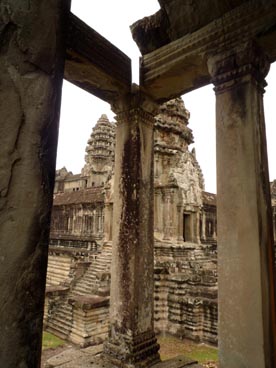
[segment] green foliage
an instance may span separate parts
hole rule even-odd
[[[187,340],[181,340],[171,336],[158,336],[158,342],[160,345],[160,354],[162,360],[166,360],[174,357],[178,355],[183,355],[187,357],[195,360],[200,363],[217,362],[218,360],[218,352],[216,348],[203,344],[197,344]]]
[[[65,344],[65,342],[59,338],[49,333],[44,331],[43,334],[42,346],[42,350],[44,350],[52,348],[56,348]]]

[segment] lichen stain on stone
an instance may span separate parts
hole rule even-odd
[[[140,135],[139,130],[135,124],[135,127],[131,129],[129,136],[124,145],[122,161],[122,180],[121,182],[123,206],[120,224],[118,246],[119,257],[122,263],[121,272],[121,279],[124,285],[122,289],[124,303],[123,303],[125,310],[121,312],[125,318],[123,316],[123,325],[125,326],[126,321],[129,320],[128,315],[132,312],[130,306],[132,299],[131,291],[132,287],[130,278],[131,272],[131,266],[129,262],[133,256],[135,257],[136,248],[139,243],[139,215],[140,199],[139,195],[140,187],[140,158]]]

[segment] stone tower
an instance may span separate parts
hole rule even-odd
[[[112,169],[114,162],[115,134],[115,124],[110,122],[106,115],[104,113],[100,118],[97,123],[93,129],[89,139],[87,143],[85,161],[87,162],[82,170],[82,176],[87,177],[87,187],[92,187],[103,186],[107,180],[108,176]]]
[[[190,152],[188,148],[193,141],[192,130],[188,127],[189,113],[180,97],[169,101],[161,106],[160,113],[156,118],[155,129],[154,159],[155,161],[154,183],[155,189],[155,236],[159,240],[199,242],[199,211],[202,204],[202,192],[204,189],[204,182],[202,172],[196,159],[194,149]]]

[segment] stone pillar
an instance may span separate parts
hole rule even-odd
[[[104,354],[115,366],[126,367],[138,367],[151,364],[159,360],[158,347],[155,337],[153,323],[154,291],[154,276],[153,269],[154,263],[153,214],[153,134],[154,118],[152,113],[157,108],[137,91],[128,101],[123,101],[121,109],[117,116],[118,124],[116,138],[115,180],[114,189],[113,230],[112,264],[111,271],[110,333],[104,348]]]
[[[200,214],[199,210],[197,210],[194,215],[195,221],[195,226],[194,241],[195,243],[200,244]]]
[[[160,236],[163,232],[164,231],[163,222],[163,208],[162,193],[160,188],[156,188],[155,186],[154,191],[154,230],[156,233],[158,238],[160,238]]]
[[[171,192],[171,204],[170,219],[171,233],[171,237],[173,242],[177,242],[178,236],[178,222],[177,203],[177,196],[175,192],[175,189],[172,189]]]
[[[273,269],[273,238],[270,191],[269,184],[263,104],[264,78],[270,66],[266,58],[256,46],[251,44],[242,46],[210,59],[208,65],[215,86],[216,98],[217,133],[217,202],[218,226],[218,263],[219,295],[219,354],[220,368],[242,368],[247,367],[270,368],[275,367],[275,295]]]
[[[99,234],[102,234],[103,231],[102,226],[102,210],[103,212],[102,208],[99,208],[98,215],[98,224]]]
[[[158,232],[159,216],[159,201],[158,199],[159,195],[159,191],[155,189],[154,192],[154,232]]]
[[[97,213],[95,208],[93,211],[93,235],[96,236],[97,234]]]
[[[178,242],[182,242],[184,241],[183,236],[183,206],[182,204],[178,204],[177,207],[178,223],[178,236],[177,240]]]
[[[164,189],[163,201],[164,203],[163,222],[164,228],[164,235],[163,240],[170,240],[171,238],[171,194],[170,189]]]
[[[0,367],[40,367],[43,314],[50,221],[50,215],[54,185],[59,116],[65,55],[65,28],[70,2],[65,0],[50,1],[46,0],[32,0],[19,2],[12,0],[3,0],[0,5],[0,129],[1,133],[0,156],[0,312]]]
[[[204,208],[202,211],[202,239],[206,240],[206,214]]]

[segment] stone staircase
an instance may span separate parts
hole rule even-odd
[[[89,342],[89,330],[94,331],[96,322],[101,321],[102,329],[99,327],[99,335],[103,335],[107,333],[106,320],[108,313],[108,307],[102,307],[96,306],[93,313],[93,306],[87,308],[87,303],[85,309],[92,309],[88,316],[87,312],[81,311],[78,312],[76,308],[80,304],[79,301],[84,297],[93,299],[98,298],[101,294],[101,290],[107,290],[106,294],[109,294],[110,271],[112,252],[112,247],[111,243],[105,243],[101,252],[88,268],[82,276],[71,288],[71,289],[64,299],[57,298],[48,303],[48,308],[47,318],[45,318],[45,325],[47,330],[63,339],[67,339],[72,340],[72,335],[76,336],[76,331],[74,331],[74,321],[73,314],[77,316],[78,319],[83,318],[90,321],[91,326],[86,325],[85,329],[84,338]],[[74,339],[77,344],[81,340],[78,336],[78,340]],[[77,325],[83,325],[82,321]],[[79,331],[77,335],[81,334]]]
[[[111,244],[107,243],[103,246],[102,252],[98,255],[96,259],[88,268],[82,277],[76,283],[73,287],[71,293],[70,297],[76,297],[82,295],[90,295],[97,294],[97,291],[101,285],[102,281],[104,282],[106,278],[110,273],[111,262],[112,254],[112,248]]]
[[[59,285],[65,282],[69,277],[70,270],[71,264],[71,257],[68,255],[61,255],[58,257],[53,256],[55,255],[49,254],[48,258],[47,275],[47,282],[46,286]]]
[[[62,339],[67,339],[71,333],[72,325],[73,313],[73,309],[72,305],[69,304],[67,300],[66,300],[54,306],[53,309],[48,312],[50,314],[47,323],[47,331],[48,331],[61,338]]]

